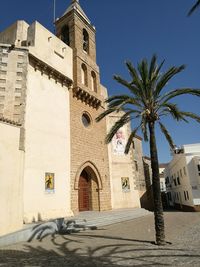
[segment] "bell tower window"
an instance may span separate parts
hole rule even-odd
[[[66,44],[69,46],[70,46],[69,30],[69,29],[70,28],[66,25],[62,27],[61,32],[61,40]]]
[[[94,71],[92,71],[91,74],[91,87],[92,91],[97,92],[97,86],[96,75]]]
[[[89,36],[88,32],[84,29],[83,30],[83,50],[87,53],[89,53]]]
[[[86,85],[87,86],[88,85],[87,78],[87,68],[85,64],[82,64],[81,67],[81,80],[82,84]]]

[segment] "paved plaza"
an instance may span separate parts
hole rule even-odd
[[[154,234],[154,223],[152,214],[139,218],[107,226],[98,227],[96,230],[87,230],[75,233],[64,235],[57,235],[49,236],[41,240],[34,240],[28,243],[23,242],[18,244],[5,247],[0,249],[0,266],[12,267],[16,266],[23,267],[39,267],[74,266],[78,267],[87,266],[91,267],[104,266],[174,266],[200,266],[200,213],[180,212],[175,212],[165,212],[166,236],[167,245],[158,247],[152,243],[155,239]]]

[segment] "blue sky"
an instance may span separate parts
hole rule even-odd
[[[149,59],[156,52],[159,61],[166,59],[164,70],[173,65],[177,65],[186,64],[186,68],[182,73],[177,75],[168,85],[168,89],[186,87],[200,88],[200,9],[195,12],[191,17],[187,18],[187,13],[190,8],[195,2],[195,0],[173,0],[169,1],[163,0],[80,0],[80,4],[96,28],[97,56],[97,62],[100,67],[101,79],[101,83],[107,87],[110,95],[128,91],[113,80],[113,74],[118,74],[125,78],[129,79],[128,73],[124,64],[125,60],[130,60],[135,64],[145,57]],[[30,23],[36,20],[53,32],[53,0],[28,0],[8,0],[1,3],[0,26],[1,31],[17,20],[22,19]],[[177,146],[184,144],[200,143],[200,124],[191,121],[189,124],[175,122],[170,119],[166,119],[165,123],[170,131]],[[178,103],[182,109],[200,114],[200,99],[186,96],[177,98],[176,103]],[[157,135],[157,141],[160,162],[166,162],[170,160],[170,153],[168,144],[158,130]],[[71,2],[70,0],[56,0],[56,17],[60,17]],[[149,155],[148,143],[143,145],[144,154]]]

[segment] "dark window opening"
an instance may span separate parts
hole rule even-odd
[[[89,53],[89,37],[88,33],[84,28],[83,31],[83,50],[88,53]]]
[[[70,46],[70,42],[69,31],[69,27],[65,25],[65,26],[62,27],[61,32],[61,40],[66,44],[69,46]]]

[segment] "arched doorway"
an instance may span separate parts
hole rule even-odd
[[[99,188],[97,179],[94,172],[89,168],[91,167],[86,167],[81,173],[79,178],[78,191],[78,199],[79,211],[85,211],[94,210],[99,211]]]

